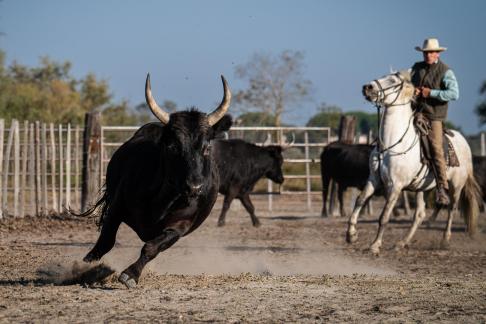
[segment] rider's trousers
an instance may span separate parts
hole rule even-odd
[[[438,120],[431,120],[431,130],[428,135],[428,137],[431,149],[432,161],[435,166],[437,175],[436,176],[437,185],[442,187],[448,191],[447,170],[446,163],[444,155],[443,142],[443,126],[442,121]]]

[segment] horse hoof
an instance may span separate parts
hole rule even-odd
[[[440,248],[444,250],[449,250],[450,248],[450,242],[447,240],[442,240],[440,244]]]
[[[253,226],[257,228],[261,226],[261,223],[258,221],[254,222],[253,221]]]
[[[225,222],[223,221],[218,221],[217,226],[219,227],[223,227],[225,224]]]
[[[380,247],[376,246],[372,246],[374,245],[370,246],[369,251],[372,254],[376,256],[378,256],[380,253]]]
[[[357,233],[352,234],[348,232],[346,234],[346,242],[350,244],[355,243],[357,241],[358,237]]]
[[[394,249],[396,250],[394,251],[399,251],[407,247],[407,244],[405,242],[401,241],[396,244]]]
[[[118,281],[124,284],[128,289],[132,289],[136,287],[137,284],[135,280],[134,279],[129,277],[126,273],[123,273],[119,276]]]

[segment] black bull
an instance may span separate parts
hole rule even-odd
[[[136,285],[143,269],[157,254],[173,245],[179,238],[192,232],[208,217],[217,197],[219,178],[208,143],[220,133],[229,129],[231,125],[231,117],[225,114],[229,106],[231,94],[223,77],[224,95],[223,100],[217,109],[208,115],[195,110],[177,112],[170,115],[158,106],[151,94],[149,77],[147,77],[146,88],[146,100],[153,113],[162,122],[146,124],[116,151],[108,164],[104,194],[92,209],[83,214],[92,214],[97,208],[101,206],[101,232],[97,242],[90,252],[83,258],[87,262],[96,261],[113,248],[118,228],[122,222],[130,226],[145,243],[142,249],[139,259],[121,273],[119,280],[130,288]]]
[[[284,179],[282,172],[283,157],[282,156],[282,147],[274,145],[261,147],[244,141],[239,139],[232,139],[230,140],[220,140],[214,141],[213,154],[219,171],[220,179],[219,192],[225,196],[220,216],[218,222],[218,226],[223,226],[225,223],[225,217],[233,199],[238,198],[247,211],[250,215],[253,226],[257,227],[261,225],[255,214],[255,209],[250,199],[250,195],[255,185],[260,178],[265,177],[279,184],[283,183]]]

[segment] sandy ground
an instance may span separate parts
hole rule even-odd
[[[116,281],[117,274],[137,258],[142,243],[128,227],[121,227],[115,248],[103,259],[103,263],[118,272],[101,282],[80,284],[70,279],[85,268],[81,260],[95,241],[98,234],[93,219],[74,219],[54,217],[14,219],[8,218],[0,222],[0,322],[304,322],[463,322],[486,323],[486,218],[482,213],[480,234],[473,241],[465,234],[462,219],[455,220],[450,248],[444,251],[439,245],[445,223],[445,214],[429,227],[421,226],[409,250],[393,250],[394,243],[404,235],[410,224],[408,216],[401,216],[390,223],[387,229],[382,253],[377,258],[366,251],[377,230],[376,215],[363,217],[358,225],[359,241],[351,246],[345,243],[346,218],[319,218],[318,213],[290,212],[265,212],[259,207],[262,227],[253,229],[249,218],[237,204],[229,213],[226,227],[216,228],[219,203],[201,228],[158,256],[145,270],[137,288],[130,290]]]

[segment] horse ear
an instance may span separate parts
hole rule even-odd
[[[411,69],[406,69],[408,70],[402,70],[400,71],[400,75],[407,81],[411,81]]]
[[[392,65],[390,63],[389,69],[390,67],[390,74],[395,74],[397,71],[393,69]]]

